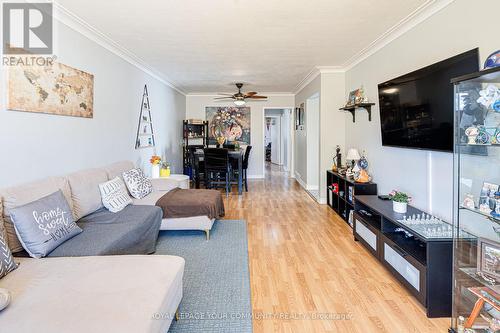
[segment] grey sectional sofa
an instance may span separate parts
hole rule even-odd
[[[0,288],[8,289],[12,294],[12,303],[0,313],[0,330],[7,332],[38,332],[42,333],[77,332],[167,332],[169,326],[182,298],[182,281],[184,269],[184,258],[172,256],[149,256],[145,255],[153,252],[162,220],[161,208],[149,205],[139,205],[129,206],[119,213],[113,214],[103,208],[99,191],[98,184],[120,175],[124,168],[130,166],[129,162],[121,162],[99,169],[86,170],[63,177],[53,177],[40,181],[0,190],[0,226],[0,232],[6,233],[9,247],[13,253],[20,253],[22,249],[9,215],[10,209],[36,200],[59,190],[63,192],[79,225],[83,232],[64,243],[49,254],[47,258],[38,259],[16,257],[21,266],[0,280]],[[170,187],[165,179],[161,186]]]

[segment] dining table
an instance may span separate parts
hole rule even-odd
[[[238,168],[238,178],[237,182],[238,188],[238,194],[240,195],[242,194],[243,184],[242,170],[243,168],[243,160],[245,149],[228,149],[229,164],[233,160],[237,160]],[[199,162],[203,161],[204,157],[204,153],[203,149],[198,149],[193,153],[194,159],[195,188],[199,189],[200,187]]]

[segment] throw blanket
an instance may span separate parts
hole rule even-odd
[[[51,252],[48,256],[53,257],[89,256],[112,255],[145,254],[155,253],[156,247],[156,243],[161,222],[162,211],[157,207],[153,206],[130,205],[118,213],[111,213],[107,209],[103,208],[82,218],[77,222],[78,226],[82,228],[83,232],[65,242]]]
[[[164,195],[156,202],[156,206],[161,207],[163,211],[163,218],[180,218],[198,216],[207,216],[211,219],[223,217],[225,213],[224,208],[224,204],[220,192],[216,190],[200,189],[185,189],[175,188]]]

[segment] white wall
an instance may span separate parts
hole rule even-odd
[[[372,109],[372,121],[368,122],[367,112],[359,111],[356,115],[356,123],[352,123],[350,116],[345,119],[347,147],[355,147],[361,150],[365,149],[370,163],[370,171],[378,185],[379,193],[386,193],[395,188],[408,192],[414,197],[414,205],[422,209],[427,210],[451,220],[452,205],[453,162],[451,153],[430,152],[406,149],[382,147],[381,143],[380,122],[377,91],[377,84],[479,46],[482,63],[491,52],[498,49],[498,39],[496,35],[487,32],[497,30],[498,14],[500,10],[500,2],[485,0],[472,1],[466,0],[457,0],[392,42],[350,70],[346,74],[346,97],[348,91],[363,85],[368,97],[377,103]],[[480,19],[474,14],[481,12]]]
[[[345,77],[344,73],[321,73],[320,114],[320,183],[320,203],[326,203],[327,188],[326,177],[326,170],[331,170],[333,162],[333,157],[336,153],[335,150],[337,145],[339,145],[344,157],[346,150],[346,142],[345,144],[346,131],[345,126],[341,125],[345,123],[345,118],[350,116],[345,113],[340,111],[339,107],[345,103]]]
[[[245,105],[251,108],[251,139],[252,151],[250,155],[248,176],[254,178],[263,178],[264,176],[264,117],[264,108],[291,108],[294,104],[294,95],[266,95],[269,97],[267,101],[251,101]],[[231,102],[218,102],[213,100],[218,95],[186,95],[186,119],[190,118],[205,119],[205,108],[211,106],[230,106],[235,105]],[[264,92],[259,94],[265,95]]]
[[[148,85],[157,150],[157,154],[165,154],[166,158],[172,163],[174,172],[181,172],[181,155],[182,121],[185,111],[185,96],[127,62],[113,53],[59,22],[55,21],[56,34],[55,39],[55,53],[60,63],[94,74],[94,119],[9,111],[5,111],[5,88],[0,95],[0,163],[2,172],[0,174],[0,187],[13,185],[53,175],[61,175],[85,168],[102,166],[116,161],[129,159],[145,167],[149,158],[153,153],[153,149],[134,150],[135,140],[144,83]]]
[[[292,116],[292,121],[294,125],[294,136],[293,134],[294,142],[294,173],[297,180],[303,184],[307,185],[307,147],[306,126],[301,129],[295,130],[295,120]],[[295,95],[295,107],[299,107],[303,102],[305,106],[306,100],[314,95],[320,94],[321,88],[321,78],[319,75]]]
[[[311,97],[319,93],[319,104],[320,108],[319,119],[319,189],[319,203],[326,203],[326,170],[331,169],[336,146],[339,145],[345,153],[345,140],[346,136],[345,123],[346,114],[338,110],[341,105],[345,102],[345,74],[341,72],[324,72],[318,74],[317,77],[304,87],[296,94],[295,103],[297,107]],[[304,174],[308,174],[306,158],[298,158],[308,156],[307,151],[311,146],[305,146],[306,136],[305,131],[296,131],[296,160],[296,173]],[[308,179],[305,177],[300,178],[307,188]]]
[[[307,146],[306,158],[307,162],[307,190],[319,190],[319,172],[320,168],[319,166],[320,158],[319,154],[320,148],[320,104],[319,93],[314,95],[306,100],[305,109],[306,142]]]

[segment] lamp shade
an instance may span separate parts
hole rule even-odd
[[[243,100],[235,100],[233,103],[238,106],[246,105],[244,104],[247,103]]]
[[[357,149],[353,148],[351,148],[350,150],[349,148],[346,158],[348,160],[356,160],[356,161],[360,159],[361,157]]]

